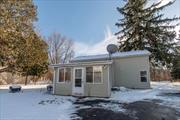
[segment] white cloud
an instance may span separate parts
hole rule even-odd
[[[107,26],[107,31],[105,35],[105,39],[95,44],[90,44],[78,42],[75,43],[75,50],[76,56],[79,55],[89,55],[102,54],[107,53],[106,48],[107,45],[110,44],[117,44],[117,40],[118,41],[116,37],[116,36],[113,35],[108,27]]]

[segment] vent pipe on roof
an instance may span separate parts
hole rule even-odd
[[[116,45],[114,44],[110,44],[107,46],[107,50],[109,54],[109,58],[111,61],[112,57],[112,54],[118,51],[118,49]]]

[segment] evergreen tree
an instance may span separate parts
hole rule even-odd
[[[6,66],[0,69],[0,73],[1,72],[7,71],[15,73],[20,73],[21,75],[26,76],[25,84],[27,84],[27,77],[30,75],[35,76],[39,76],[43,74],[47,71],[48,60],[47,45],[35,31],[34,28],[33,24],[37,19],[37,15],[36,6],[34,5],[32,0],[1,0],[0,3],[0,65]]]
[[[25,41],[27,42],[19,44],[19,50],[17,59],[15,63],[15,71],[19,72],[22,75],[26,77],[25,84],[26,86],[28,78],[29,75],[33,76],[37,76],[39,77],[45,73],[47,72],[48,66],[48,53],[47,51],[48,47],[46,43],[41,39],[40,38],[37,34],[33,34]]]
[[[20,52],[19,43],[25,43],[27,39],[29,39],[31,35],[35,33],[33,25],[33,22],[37,20],[36,16],[36,7],[33,3],[32,0],[0,0],[0,65],[6,66],[4,70],[0,69],[0,72],[8,71],[12,71],[14,69],[15,63],[18,57],[19,52],[18,54],[19,50]]]
[[[175,54],[175,47],[174,47],[176,43],[174,41],[176,34],[174,30],[177,24],[172,24],[176,21],[180,19],[178,17],[170,18],[163,18],[164,14],[159,12],[168,6],[172,5],[175,2],[170,2],[166,5],[160,6],[161,2],[155,3],[149,6],[147,6],[147,0],[128,0],[128,2],[121,8],[117,8],[118,12],[124,16],[118,23],[117,21],[116,26],[121,30],[115,34],[118,36],[118,37],[120,45],[119,47],[120,51],[140,50],[144,50],[145,49],[151,52],[150,60],[153,64],[151,65],[160,66],[165,66],[166,64],[167,68],[171,64]]]
[[[175,79],[179,79],[180,81],[180,41],[179,42],[176,48],[177,50],[177,55],[174,60],[173,63],[172,71],[171,74],[174,80]],[[177,40],[180,40],[180,33],[180,29],[179,32]]]
[[[176,56],[173,63],[173,68],[171,74],[174,79],[180,79],[180,53],[179,51],[179,55]],[[180,51],[180,46],[179,49]]]

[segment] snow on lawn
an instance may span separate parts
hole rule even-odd
[[[35,85],[31,86],[27,85],[29,86],[22,86],[23,92],[17,93],[9,93],[8,90],[9,86],[0,86],[0,120],[25,120],[23,119],[32,120],[68,120],[72,118],[70,117],[78,117],[76,116],[72,116],[72,113],[75,113],[77,109],[75,104],[73,104],[76,100],[76,98],[69,96],[59,96],[47,94],[45,89],[46,85]],[[110,98],[98,98],[88,97],[80,100],[83,100],[81,101],[101,99],[106,100],[111,102],[104,102],[97,104],[98,105],[94,107],[98,107],[115,111],[125,112],[126,110],[117,104],[116,103],[129,103],[148,99],[152,100],[153,99],[162,100],[161,104],[173,107],[180,111],[180,83],[160,82],[152,82],[151,85],[152,89],[130,89],[122,87],[118,88],[121,90],[117,91],[112,91],[112,94]],[[83,106],[83,105],[79,107],[81,108],[86,107],[93,107],[91,106]],[[179,94],[174,94],[174,93],[178,93]],[[172,95],[170,94],[168,93],[172,93]]]
[[[39,89],[37,88],[41,89],[45,89],[48,84],[38,85],[23,85],[19,84],[22,88],[23,89]],[[8,87],[13,85],[0,85],[0,89],[5,89],[6,90],[10,88]],[[15,86],[18,85],[17,83]]]
[[[180,83],[162,82],[151,82],[151,85],[152,89],[142,89],[144,90],[140,89],[129,89],[122,87],[118,88],[121,90],[117,91],[113,91],[110,99],[113,100],[118,101],[124,103],[129,103],[133,102],[138,101],[149,99],[151,100],[152,99],[162,100],[164,102],[161,104],[173,107],[178,109],[179,111],[180,109],[180,97],[178,96],[167,95],[170,93],[176,93],[180,94]]]
[[[9,93],[7,89],[3,91],[1,86],[0,95],[0,120],[26,120],[24,119],[31,120],[68,120],[71,118],[71,114],[75,112],[75,109],[73,103],[76,99],[74,97],[66,96],[58,96],[47,94],[45,89],[42,88],[46,87],[42,85],[40,89],[35,89],[35,86],[34,86],[21,87],[27,89],[23,89],[23,92],[17,93]],[[36,87],[40,88],[40,85],[37,85]],[[29,89],[32,87],[33,89]],[[4,86],[3,89],[5,88]]]

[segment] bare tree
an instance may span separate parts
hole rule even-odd
[[[47,40],[46,39],[49,49],[48,47],[48,52],[49,60],[50,64],[67,63],[68,63],[70,59],[74,56],[74,52],[73,48],[74,44],[72,40],[65,38],[67,37],[62,36],[58,33],[54,33],[56,32],[53,33],[49,36]]]

